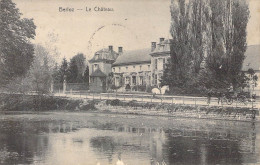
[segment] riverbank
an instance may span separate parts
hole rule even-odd
[[[93,100],[69,98],[64,97],[46,96],[31,95],[9,94],[0,94],[0,110],[3,112],[19,111],[24,112],[56,111],[70,111],[87,112],[102,113],[125,114],[143,115],[152,116],[163,116],[168,117],[189,118],[208,119],[221,120],[244,121],[257,121],[259,117],[259,110],[255,109],[236,107],[224,107],[193,105],[174,104],[160,103],[143,103],[135,101],[122,101],[117,99],[111,100]]]
[[[94,111],[82,112],[84,111],[60,111],[38,112],[20,111],[17,113],[12,111],[0,116],[0,121],[1,143],[3,147],[0,150],[3,164],[58,164],[62,165],[67,164],[85,164],[87,163],[97,165],[96,159],[103,160],[100,165],[111,164],[116,164],[118,156],[121,155],[122,160],[128,164],[150,164],[151,158],[159,165],[164,159],[167,165],[178,162],[170,158],[171,162],[167,161],[169,157],[187,155],[186,159],[181,159],[180,164],[202,164],[206,161],[194,163],[194,160],[202,160],[201,156],[205,160],[204,156],[206,155],[209,161],[211,155],[214,159],[217,155],[219,165],[232,156],[228,163],[236,164],[241,159],[245,164],[250,163],[257,164],[258,160],[259,146],[259,123],[251,122],[232,121],[189,118],[191,119],[159,116],[136,115],[105,113]],[[216,155],[209,154],[201,155],[196,153],[201,153],[203,147],[208,147],[203,150]],[[64,155],[74,159],[69,162],[64,159]],[[206,162],[208,164],[216,164],[216,160]],[[147,163],[139,162],[147,158]],[[112,156],[107,157],[108,152],[114,155]],[[111,163],[110,158],[114,158]],[[166,156],[162,159],[161,155]],[[189,158],[193,158],[191,162]]]

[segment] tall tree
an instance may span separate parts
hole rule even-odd
[[[171,45],[171,57],[162,77],[162,84],[166,84],[172,87],[177,87],[186,88],[190,86],[194,88],[198,86],[209,88],[225,88],[232,83],[234,87],[239,86],[241,80],[243,80],[240,73],[244,58],[244,54],[247,46],[246,41],[246,29],[249,16],[248,3],[244,0],[224,0],[220,1],[212,0],[195,0],[191,1],[179,0],[172,0],[171,7],[171,29],[170,31],[173,39]]]
[[[86,67],[85,62],[85,58],[83,54],[81,53],[79,53],[73,57],[72,58],[70,61],[68,71],[68,75],[67,79],[69,83],[83,83],[84,79],[83,81],[84,72]]]
[[[171,86],[172,87],[181,87],[188,81],[190,72],[191,56],[192,48],[191,50],[191,45],[189,41],[190,40],[189,17],[189,11],[190,6],[185,4],[185,0],[179,0],[177,1],[172,1],[171,10],[171,19],[172,17],[171,27],[170,31],[173,39],[172,38],[171,47],[171,57],[166,69],[162,78],[162,85],[167,84]]]
[[[40,45],[35,45],[35,58],[33,62],[32,66],[30,70],[30,74],[29,77],[31,78],[32,82],[32,88],[33,90],[38,92],[38,94],[45,94],[50,92],[50,88],[52,79],[52,72],[50,64],[49,53],[46,48],[45,48]]]
[[[66,78],[67,80],[67,77],[66,77],[68,74],[68,63],[66,59],[67,58],[63,58],[62,64],[61,65],[58,71],[58,74],[57,74],[55,79],[58,80],[59,83],[63,83]]]
[[[70,83],[77,83],[78,79],[78,68],[77,63],[75,58],[72,58],[70,61],[68,69],[67,82]]]
[[[21,14],[15,4],[10,0],[1,0],[0,3],[0,62],[0,84],[5,85],[9,83],[13,79],[17,77],[25,75],[29,69],[33,60],[34,49],[32,44],[30,43],[30,39],[33,39],[35,35],[35,31],[36,27],[34,24],[32,19],[21,18]]]
[[[211,18],[212,38],[212,50],[207,60],[208,71],[213,73],[213,79],[222,80],[222,82],[227,82],[222,85],[224,86],[232,83],[235,87],[239,84],[240,77],[240,73],[245,55],[244,55],[247,47],[246,38],[247,36],[246,29],[249,17],[249,11],[247,2],[244,0],[231,0],[217,1],[211,0],[210,3],[212,14]]]
[[[84,83],[86,83],[88,88],[89,86],[89,66],[87,65],[85,70],[83,80],[84,78]]]

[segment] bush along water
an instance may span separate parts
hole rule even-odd
[[[259,112],[257,109],[253,109],[245,107],[241,108],[242,107],[233,108],[235,107],[229,107],[207,106],[198,106],[188,105],[178,104],[156,103],[152,103],[148,102],[144,103],[137,102],[136,100],[128,101],[123,101],[117,99],[113,100],[108,100],[104,101],[106,102],[105,106],[111,105],[109,106],[115,107],[116,110],[120,112],[120,108],[119,110],[118,107],[122,107],[121,111],[123,112],[121,113],[128,113],[127,110],[135,110],[140,109],[139,113],[142,114],[142,113],[147,114],[153,114],[154,112],[158,112],[155,114],[163,114],[169,116],[175,116],[176,114],[180,115],[184,117],[194,117],[194,115],[198,115],[197,117],[202,118],[200,117],[209,118],[207,117],[214,118],[227,118],[234,119],[238,118],[251,119],[255,119],[256,116],[259,116]],[[106,107],[102,106],[104,107],[100,107],[101,109]]]
[[[90,101],[90,100],[86,101],[80,100],[71,99],[63,97],[58,97],[43,95],[33,95],[13,94],[0,94],[0,110],[3,111],[40,111],[61,110],[85,110],[83,111],[92,110],[96,110],[95,103],[94,101]]]
[[[237,107],[238,108],[230,107],[198,106],[178,104],[156,103],[149,103],[151,102],[142,103],[135,100],[127,101],[122,101],[118,99],[100,101],[102,100],[93,100],[71,99],[64,97],[58,97],[43,95],[33,95],[11,94],[0,94],[0,111],[51,111],[51,110],[90,111],[101,110],[111,112],[115,111],[120,113],[139,114],[156,115],[173,116],[190,117],[209,118],[213,118],[224,119],[222,118],[235,119],[239,118],[248,119],[255,119],[256,116],[259,116],[259,112],[258,109],[243,108]],[[139,110],[141,111],[134,111]]]

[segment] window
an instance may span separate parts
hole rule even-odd
[[[135,68],[135,66],[132,67]]]
[[[125,77],[125,84],[129,84],[130,82],[130,77]]]
[[[154,77],[155,81],[155,85],[157,85],[157,74],[155,74],[155,79]]]
[[[155,59],[155,69],[157,69],[157,65],[158,61],[159,60]]]
[[[150,70],[150,65],[148,65],[148,70]]]
[[[140,72],[142,70],[142,66],[140,64]]]
[[[113,72],[115,72],[115,68],[113,68]]]
[[[121,67],[119,67],[119,72],[121,72]]]
[[[135,85],[136,85],[136,76],[132,76],[132,84]]]
[[[98,64],[94,64],[94,68],[93,71],[94,71],[99,68],[99,65]]]
[[[144,85],[143,78],[143,76],[140,76],[139,79],[139,85]]]
[[[128,70],[128,67],[126,67],[126,70]]]

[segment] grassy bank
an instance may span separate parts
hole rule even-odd
[[[248,120],[255,119],[256,116],[259,116],[259,111],[255,109],[246,108],[236,107],[238,108],[230,107],[206,106],[185,105],[181,104],[153,103],[142,103],[135,101],[122,101],[117,99],[111,100],[96,100],[74,99],[63,97],[45,96],[33,95],[11,94],[0,94],[0,111],[51,111],[55,110],[84,111],[96,111],[102,113],[116,113],[131,114],[154,115],[185,117],[206,118],[221,119],[244,120]]]
[[[43,95],[33,95],[13,94],[0,94],[0,110],[5,111],[42,111],[63,110],[79,110],[79,107],[81,108],[80,110],[96,110],[95,106],[93,101],[89,101],[85,102],[82,100],[69,99],[65,97],[58,97]]]

